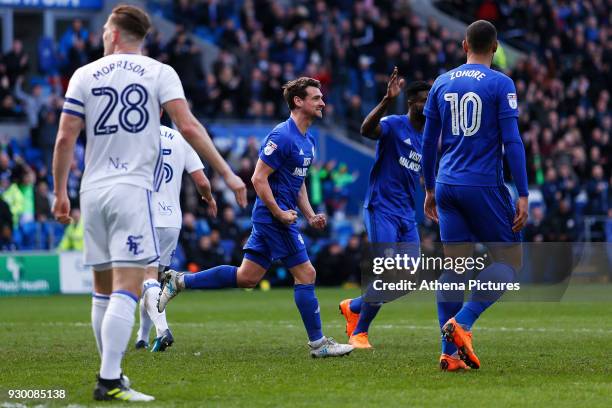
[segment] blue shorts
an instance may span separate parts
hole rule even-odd
[[[265,269],[268,269],[273,261],[279,259],[283,262],[284,266],[288,269],[309,261],[309,259],[303,239],[296,224],[289,226],[285,226],[279,223],[270,224],[254,222],[251,234],[243,249],[245,250],[245,258],[260,265]]]
[[[364,219],[365,225],[368,235],[368,240],[372,243],[394,243],[405,242],[420,243],[417,225],[415,221],[391,215],[378,211],[366,208],[364,211]]]
[[[521,242],[520,233],[513,233],[512,228],[515,212],[515,208],[508,190],[505,186],[489,187],[454,185],[436,183],[435,195],[439,220],[441,239],[443,243],[462,242]]]

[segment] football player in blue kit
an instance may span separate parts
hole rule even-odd
[[[419,240],[418,229],[415,219],[415,190],[420,187],[422,130],[425,122],[423,111],[430,85],[421,81],[413,82],[406,87],[405,93],[407,98],[408,114],[384,116],[388,108],[404,88],[404,79],[399,78],[397,66],[395,67],[388,82],[387,91],[381,102],[368,114],[361,127],[361,135],[377,141],[375,162],[370,173],[369,183],[364,205],[364,219],[369,241],[374,244],[395,246],[396,243],[411,243],[408,250],[411,256],[419,256]],[[384,295],[374,295],[370,285],[363,296],[352,299],[344,299],[339,306],[340,310],[346,321],[346,331],[349,338],[349,343],[357,348],[371,348],[368,337],[368,331],[370,324],[380,309]]]
[[[493,56],[497,48],[497,33],[495,27],[487,21],[479,20],[468,26],[463,44],[467,57],[467,63],[439,76],[432,86],[425,109],[426,122],[423,143],[423,169],[426,189],[425,214],[439,223],[445,256],[453,258],[472,256],[474,241],[485,243],[490,251],[493,262],[478,274],[478,281],[496,284],[493,291],[487,288],[472,291],[469,301],[464,303],[463,292],[454,291],[437,292],[439,321],[443,337],[441,368],[446,370],[458,357],[472,368],[480,368],[480,362],[472,346],[472,326],[481,314],[504,294],[507,284],[516,282],[516,275],[521,266],[520,231],[526,223],[528,207],[528,191],[524,147],[518,129],[518,107],[516,90],[511,78],[490,68]],[[503,179],[503,158],[505,154],[519,197],[515,208]],[[440,278],[443,282],[463,281],[465,276],[446,269]],[[437,180],[435,170],[438,141],[441,136],[442,141]]]
[[[314,287],[316,272],[309,259],[304,242],[296,223],[299,209],[313,228],[322,229],[326,226],[325,214],[315,214],[310,204],[304,182],[315,155],[315,139],[308,129],[316,118],[321,118],[324,104],[319,81],[311,78],[302,77],[285,84],[283,95],[291,112],[290,118],[275,127],[263,141],[252,180],[257,196],[252,215],[253,226],[251,234],[244,248],[245,254],[240,267],[223,265],[193,274],[183,274],[172,270],[165,273],[164,285],[158,304],[159,311],[163,311],[168,302],[184,289],[212,289],[232,287],[251,288],[256,286],[274,260],[280,260],[294,277],[294,299],[309,337],[310,354],[314,357],[342,356],[350,353],[354,348],[347,344],[340,344],[322,334],[319,304]]]

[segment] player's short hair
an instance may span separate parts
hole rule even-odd
[[[413,98],[421,92],[425,91],[429,91],[431,89],[431,85],[429,83],[422,81],[413,81],[406,87],[405,91],[407,102],[411,102]]]
[[[477,54],[485,54],[489,52],[497,40],[497,32],[495,26],[487,20],[478,20],[469,25],[466,30],[466,40],[471,51]]]
[[[131,37],[135,40],[142,41],[145,37],[151,28],[151,20],[147,13],[138,7],[130,5],[118,5],[112,9],[109,21],[117,28],[125,34]]]
[[[307,95],[306,87],[314,87],[320,89],[321,85],[319,81],[315,79],[307,77],[301,77],[294,80],[288,82],[282,87],[283,91],[283,96],[290,110],[294,110],[296,106],[294,102],[294,97],[298,97],[304,99]]]

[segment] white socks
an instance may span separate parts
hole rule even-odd
[[[121,374],[121,361],[128,344],[135,319],[135,312],[137,301],[137,297],[132,293],[125,291],[117,291],[112,293],[101,327],[101,337],[103,346],[102,355],[102,361],[100,371],[100,378],[109,380],[119,379]]]
[[[164,331],[168,329],[165,312],[159,313],[157,309],[157,304],[160,288],[159,282],[154,279],[147,279],[144,283],[143,298],[143,302],[146,308],[146,312],[155,325],[156,329],[156,337],[161,337]]]
[[[102,322],[109,303],[110,297],[107,295],[103,295],[98,293],[94,293],[92,297],[92,301],[91,318],[92,327],[100,357],[102,357],[102,343],[101,332]]]
[[[153,323],[147,312],[144,297],[139,301],[140,319],[140,324],[138,334],[137,341],[145,341],[147,344],[149,341],[149,333]]]

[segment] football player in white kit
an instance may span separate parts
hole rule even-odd
[[[151,352],[165,351],[174,341],[172,334],[167,324],[165,311],[160,313],[157,309],[157,300],[160,291],[159,274],[169,267],[176,248],[182,223],[182,214],[180,204],[180,195],[183,170],[187,172],[191,177],[201,198],[208,203],[210,215],[216,216],[217,206],[211,192],[211,185],[203,170],[204,166],[198,155],[178,131],[161,125],[160,131],[163,165],[162,181],[159,191],[153,193],[152,208],[154,225],[159,239],[160,257],[158,263],[150,265],[146,270],[142,297],[140,303],[140,324],[135,348],[140,349],[149,348],[149,334],[152,324],[156,329],[156,337],[151,348]]]
[[[67,192],[67,180],[76,141],[82,128],[86,129],[86,146],[85,169],[81,185],[80,198],[84,229],[84,263],[93,267],[92,326],[101,358],[101,365],[94,393],[95,400],[152,401],[153,397],[131,389],[128,381],[122,380],[121,362],[133,328],[135,309],[142,289],[145,267],[159,257],[158,243],[151,214],[151,194],[159,185],[163,168],[159,132],[159,111],[163,107],[187,141],[222,177],[235,194],[239,205],[246,206],[246,188],[241,179],[234,174],[215,148],[205,129],[189,110],[179,77],[172,68],[141,54],[143,41],[151,26],[149,16],[138,7],[123,5],[114,8],[103,27],[104,57],[80,68],[73,74],[68,87],[55,146],[53,168],[55,200],[52,210],[56,219],[65,224],[70,222],[70,205]]]

